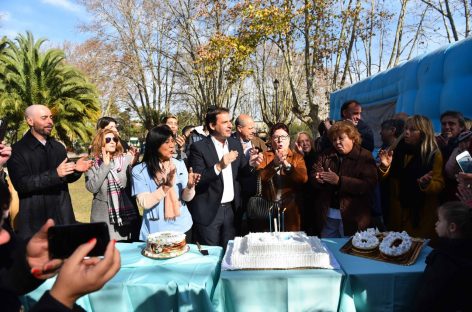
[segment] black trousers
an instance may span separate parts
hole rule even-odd
[[[199,243],[204,245],[217,246],[222,246],[226,251],[226,248],[228,241],[234,239],[235,235],[234,218],[232,203],[228,203],[220,204],[219,208],[216,215],[214,219],[210,224],[205,226],[194,222],[194,240]]]

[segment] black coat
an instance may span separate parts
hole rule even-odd
[[[200,180],[196,187],[196,195],[189,204],[192,217],[194,222],[205,226],[209,225],[214,219],[219,208],[223,192],[223,181],[222,174],[216,175],[214,165],[220,161],[215,147],[210,135],[199,141],[192,144],[190,148],[189,165],[193,170],[193,172],[202,174]],[[227,139],[229,151],[234,150],[238,151],[238,158],[231,163],[234,189],[234,202],[233,206],[236,211],[241,207],[240,186],[239,180],[242,175],[246,176],[251,174],[251,169],[243,152],[241,143],[231,137]]]
[[[472,286],[472,240],[468,239],[450,239],[440,238],[437,243],[437,248],[432,251],[428,256],[426,260],[426,266],[421,286],[418,290],[415,311],[439,311],[443,312],[454,311],[472,311],[472,300],[471,296]]]
[[[68,189],[68,183],[72,183],[80,178],[81,173],[77,172],[62,178],[57,175],[57,168],[67,156],[66,150],[63,145],[52,138],[48,138],[45,146],[40,142],[28,131],[21,140],[12,146],[12,154],[8,162],[8,172],[14,187],[18,193],[20,204],[18,218],[18,234],[24,238],[30,237],[39,230],[48,218],[52,218],[56,224],[70,224],[76,222]]]

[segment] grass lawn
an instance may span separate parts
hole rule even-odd
[[[85,187],[85,176],[83,173],[80,179],[73,183],[69,184],[69,192],[71,196],[74,211],[77,221],[82,222],[90,222],[90,218],[93,194],[88,191]]]

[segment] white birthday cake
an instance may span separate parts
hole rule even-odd
[[[303,268],[331,268],[329,254],[321,242],[318,237],[307,236],[304,232],[278,232],[274,233],[251,233],[243,237],[235,237],[231,258],[231,264],[233,268],[240,269],[280,269]]]

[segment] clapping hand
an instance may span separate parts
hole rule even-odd
[[[166,185],[171,187],[172,186],[175,184],[176,174],[176,167],[174,163],[172,162],[170,162],[169,172],[167,174],[165,185],[166,183]]]
[[[470,206],[472,203],[472,188],[470,188],[470,184],[465,185],[460,183],[457,188],[458,192],[456,195],[462,202]]]
[[[78,247],[75,251],[64,263],[50,292],[51,296],[68,307],[72,308],[76,300],[83,295],[90,293],[99,289],[115,275],[119,271],[121,262],[119,251],[115,247],[115,240],[109,242],[103,259],[96,258],[92,258],[87,261],[83,258],[93,249],[96,244],[96,239],[89,240],[89,242]]]
[[[263,154],[259,152],[257,148],[251,148],[250,152],[249,165],[253,167],[257,167],[262,163],[263,159]]]
[[[220,167],[220,171],[224,169],[229,165],[235,160],[237,159],[239,153],[237,151],[233,150],[228,153],[224,155],[223,156],[218,164]]]
[[[128,154],[132,156],[133,158],[130,164],[133,165],[138,162],[139,156],[140,154],[138,149],[136,147],[132,146],[130,146],[128,152]]]
[[[102,147],[102,158],[103,162],[105,165],[109,165],[110,164],[111,156],[109,151],[107,151],[105,147]]]
[[[85,172],[91,168],[93,161],[88,159],[88,155],[83,155],[82,157],[78,159],[75,165],[75,170],[81,172]]]
[[[275,153],[274,164],[276,165],[283,164],[288,165],[284,162],[286,162],[287,156],[288,154],[286,150],[281,149],[277,149],[276,151],[275,149]]]
[[[59,177],[64,177],[74,172],[76,166],[75,163],[71,162],[70,161],[69,163],[67,158],[65,158],[62,163],[58,166],[56,170],[58,174]]]
[[[179,136],[176,136],[175,140],[177,144],[178,148],[183,149],[181,148],[185,145],[186,139],[186,137],[182,135],[177,135]]]
[[[317,177],[316,177],[319,182],[319,180],[323,181],[319,183],[323,183],[325,182],[329,184],[336,185],[339,183],[339,177],[336,173],[331,171],[329,167],[328,170],[329,171],[324,171],[317,173]]]
[[[380,165],[382,169],[386,169],[389,168],[392,162],[393,156],[393,151],[391,150],[382,150],[384,149],[380,150],[378,154],[380,161]]]
[[[6,162],[7,162],[11,155],[12,149],[10,146],[6,146],[3,142],[1,143],[0,144],[0,168],[3,167]]]
[[[418,179],[417,180],[418,184],[423,188],[427,187],[429,183],[430,183],[432,179],[433,173],[434,172],[430,171]]]
[[[191,189],[191,188],[195,187],[196,183],[197,185],[200,179],[201,175],[202,174],[194,173],[192,167],[190,167],[189,170],[188,178],[187,189]]]

